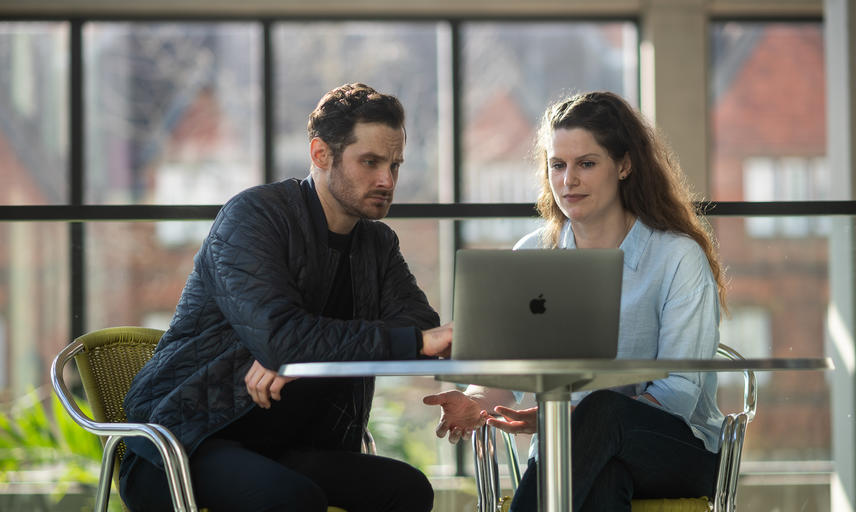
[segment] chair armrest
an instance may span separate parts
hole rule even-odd
[[[189,459],[183,447],[174,434],[162,425],[150,423],[121,423],[99,422],[84,414],[75,401],[64,380],[63,371],[68,362],[84,349],[83,343],[75,341],[62,350],[52,362],[51,371],[52,386],[59,399],[62,406],[75,422],[85,430],[99,436],[106,436],[104,459],[102,466],[102,479],[106,473],[111,473],[116,446],[122,437],[145,437],[156,446],[163,459],[168,481],[174,501],[182,495],[185,503],[174,503],[176,510],[197,510],[190,477]]]

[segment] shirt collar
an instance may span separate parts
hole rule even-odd
[[[624,265],[635,272],[641,259],[644,249],[653,233],[653,230],[637,218],[619,248],[624,252]],[[560,248],[575,249],[576,245],[570,221],[566,220],[560,234]]]

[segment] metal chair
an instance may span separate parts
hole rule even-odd
[[[638,499],[632,501],[632,512],[735,512],[737,484],[747,424],[755,418],[757,399],[757,390],[754,372],[748,370],[744,372],[744,403],[742,411],[726,415],[721,429],[721,448],[714,497],[670,499]],[[496,429],[486,426],[475,431],[472,440],[475,477],[479,512],[507,512],[512,497],[502,495],[497,459]],[[513,435],[500,431],[506,448],[512,492],[516,492],[521,477],[516,446]],[[734,360],[744,359],[738,352],[724,344],[719,344],[717,355]]]
[[[118,487],[118,470],[116,462],[124,455],[125,446],[121,439],[125,436],[142,436],[154,443],[163,458],[174,510],[184,512],[196,512],[197,508],[191,484],[187,454],[175,436],[162,425],[147,423],[127,423],[123,407],[123,400],[135,375],[151,357],[164,331],[137,327],[116,327],[94,331],[79,337],[61,351],[54,360],[51,367],[52,386],[64,408],[77,424],[86,430],[101,437],[104,447],[95,504],[95,511],[106,512],[112,477]],[[65,366],[71,359],[75,360],[92,413],[93,419],[84,415],[77,405],[65,382],[63,375]]]
[[[111,477],[118,487],[118,463],[125,451],[125,444],[120,440],[126,436],[143,436],[156,445],[163,459],[174,509],[181,512],[194,512],[198,510],[192,488],[187,454],[175,436],[164,426],[148,423],[127,423],[123,406],[123,401],[134,377],[151,357],[164,331],[139,327],[115,327],[94,331],[77,338],[57,355],[51,366],[52,385],[67,413],[84,429],[101,437],[104,445],[99,482],[96,494],[95,511],[106,512],[111,486]],[[87,417],[78,407],[64,380],[63,374],[65,367],[73,358],[76,362],[93,418]],[[376,453],[374,442],[369,432],[364,432],[363,453]],[[327,512],[347,512],[340,508],[330,507]]]

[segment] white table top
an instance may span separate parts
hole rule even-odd
[[[667,359],[649,360],[606,359],[536,360],[447,360],[363,361],[296,363],[282,365],[280,375],[298,377],[414,376],[434,376],[437,380],[535,392],[544,392],[568,386],[574,391],[607,387],[665,378],[668,373],[708,371],[740,371],[825,370],[834,368],[830,358],[767,358],[736,360],[717,359],[703,360],[671,360]]]

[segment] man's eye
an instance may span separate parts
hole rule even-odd
[[[373,159],[367,159],[363,160],[364,165],[370,166],[374,166],[377,164],[377,160]]]

